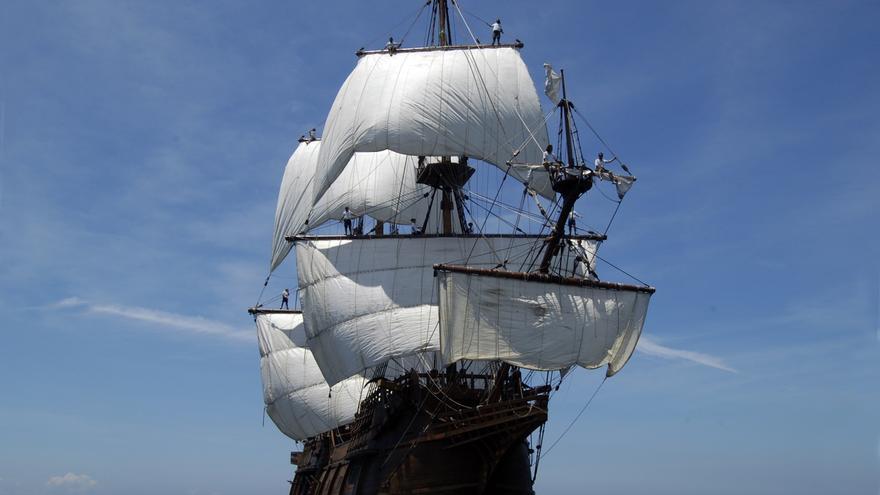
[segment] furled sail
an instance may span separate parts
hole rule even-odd
[[[539,370],[559,370],[576,364],[586,368],[595,368],[608,365],[608,376],[613,375],[625,365],[634,350],[644,325],[652,288],[549,277],[544,282],[536,275],[507,273],[482,274],[466,268],[440,269],[438,278],[441,353],[444,361],[452,363],[462,359],[501,360],[525,368]]]
[[[427,213],[429,188],[416,182],[417,157],[410,157],[389,151],[373,153],[357,153],[352,156],[348,165],[317,204],[312,204],[313,178],[316,172],[321,141],[301,142],[288,162],[283,178],[276,209],[271,265],[272,271],[280,264],[290,251],[292,245],[284,238],[316,227],[332,219],[341,219],[344,208],[348,206],[355,216],[367,214],[376,219],[392,223],[409,224],[411,218],[418,218],[420,223]]]
[[[332,388],[326,383],[307,345],[302,315],[294,312],[261,312],[256,315],[258,340],[261,359],[261,372],[264,399],[269,417],[284,434],[296,440],[302,440],[351,422],[357,411],[364,380],[360,375],[343,380]]]
[[[547,198],[555,197],[546,173],[540,165],[543,151],[549,140],[534,84],[516,48],[509,47],[455,48],[451,49],[421,50],[363,54],[339,91],[326,121],[314,192],[315,198],[320,198],[342,172],[354,152],[390,150],[407,155],[424,156],[467,156],[488,162],[506,171],[508,161],[512,163],[511,174]]]
[[[296,242],[298,277],[309,345],[327,382],[332,385],[349,376],[397,357],[439,349],[439,335],[437,327],[437,295],[432,265],[439,262],[456,262],[475,267],[494,268],[501,265],[520,270],[532,263],[541,237],[499,235],[486,237],[460,237],[410,236],[378,238],[305,238]],[[597,241],[583,238],[582,242],[591,253],[595,253]]]

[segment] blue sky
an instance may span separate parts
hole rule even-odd
[[[141,2],[107,1],[35,2],[5,0],[0,5],[0,318],[0,494],[91,493],[197,494],[284,493],[291,474],[287,456],[293,445],[263,417],[256,342],[246,308],[256,300],[268,263],[275,199],[284,164],[300,134],[322,123],[336,91],[355,62],[353,51],[406,31],[394,25],[418,9],[418,2]],[[602,249],[604,257],[657,287],[640,351],[623,372],[607,382],[583,417],[543,461],[537,488],[541,494],[596,492],[670,494],[878,493],[878,302],[880,235],[878,228],[880,68],[876,60],[878,4],[870,2],[668,2],[465,2],[465,9],[487,19],[501,16],[507,37],[526,42],[522,55],[539,83],[543,61],[566,69],[569,94],[639,177]],[[547,440],[555,441],[601,380],[601,372],[578,372],[553,400]],[[289,263],[273,278],[272,292],[294,281]],[[581,214],[607,218],[599,206]],[[421,38],[423,26],[416,26],[408,44]],[[467,18],[488,39],[487,27]]]

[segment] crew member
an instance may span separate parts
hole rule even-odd
[[[618,159],[615,157],[610,160],[605,160],[602,152],[599,152],[596,159],[594,163],[595,165],[595,170],[598,174],[604,170],[604,165],[613,162]]]
[[[282,292],[281,294],[282,300],[280,309],[289,309],[289,289],[285,288]]]
[[[496,19],[496,21],[491,25],[492,31],[492,44],[493,46],[497,44],[500,45],[500,38],[503,31],[500,19]]]
[[[553,153],[553,148],[552,144],[548,144],[543,154],[543,158],[542,159],[545,166],[551,164],[558,162],[558,160]]]
[[[343,213],[342,217],[344,226],[345,235],[349,236],[353,235],[352,223],[353,215],[348,206],[346,206]]]
[[[421,230],[419,226],[417,225],[416,220],[415,218],[411,218],[410,222],[411,230],[411,235],[415,236],[421,234]]]

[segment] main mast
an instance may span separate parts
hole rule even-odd
[[[454,163],[451,156],[443,156],[438,163],[420,163],[417,182],[425,184],[440,190],[441,194],[440,208],[442,216],[442,233],[446,235],[454,234],[452,211],[457,210],[459,225],[462,232],[466,231],[466,221],[463,210],[463,197],[461,189],[475,171],[467,165],[467,156],[458,156],[458,161]],[[438,40],[438,46],[449,46],[453,44],[447,0],[435,0]],[[427,217],[423,225],[427,226]]]

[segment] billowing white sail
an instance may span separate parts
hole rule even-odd
[[[389,151],[373,153],[357,153],[351,157],[347,167],[317,204],[312,204],[313,178],[316,172],[321,141],[301,143],[290,158],[284,173],[276,210],[271,266],[272,271],[281,263],[291,249],[291,244],[284,238],[316,227],[332,219],[341,219],[344,209],[347,205],[355,216],[368,215],[379,220],[401,224],[409,224],[411,218],[417,218],[420,224],[427,213],[431,188],[416,183],[417,157],[409,157]]]
[[[316,198],[320,198],[342,172],[354,152],[390,150],[407,155],[424,156],[469,156],[506,169],[508,161],[516,165],[511,171],[512,175],[546,197],[554,197],[547,175],[540,165],[543,151],[548,142],[546,128],[534,84],[517,50],[509,47],[479,48],[386,52],[363,55],[339,91],[326,121],[314,192]]]
[[[576,364],[586,368],[597,368],[608,364],[608,376],[613,375],[625,365],[635,348],[644,324],[652,289],[629,287],[612,289],[613,284],[582,285],[544,282],[454,271],[439,271],[438,278],[441,353],[444,361],[451,363],[463,359],[500,360],[525,368],[539,370],[559,370]]]
[[[508,269],[522,269],[532,263],[542,239],[535,236],[457,237],[404,236],[366,239],[309,239],[297,241],[296,250],[299,285],[310,348],[328,383],[333,384],[360,371],[386,362],[392,358],[438,349],[439,339],[437,324],[437,294],[432,264],[446,262],[466,264],[474,267],[493,268],[505,262]],[[590,251],[595,253],[596,241],[583,240]]]
[[[332,388],[326,383],[308,347],[301,313],[261,313],[256,315],[257,330],[260,354],[264,401],[270,418],[284,434],[296,440],[302,440],[351,422],[357,411],[364,380],[360,375],[343,380]]]
[[[287,255],[292,247],[285,237],[299,233],[305,225],[312,205],[312,187],[320,145],[319,141],[300,143],[291,156],[286,166],[283,176],[276,208],[275,221],[270,267],[270,271],[274,271]]]

